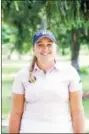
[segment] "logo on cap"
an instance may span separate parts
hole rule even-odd
[[[46,31],[42,31],[42,33],[44,36],[47,32]]]

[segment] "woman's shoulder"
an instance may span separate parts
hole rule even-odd
[[[59,71],[60,72],[65,75],[71,77],[75,76],[78,77],[79,77],[79,75],[75,67],[73,66],[69,63],[59,63],[61,62],[57,63],[57,67]]]
[[[73,71],[76,69],[69,63],[59,62],[56,64],[57,68],[58,68],[62,71],[70,71],[68,72]]]
[[[28,74],[29,73],[29,69],[30,67],[28,63],[27,65],[23,66],[16,74],[15,76],[18,77],[22,77]]]

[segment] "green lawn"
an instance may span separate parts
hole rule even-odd
[[[31,55],[28,55],[28,57],[23,57],[23,60],[14,60],[8,61],[10,60],[1,61],[3,62],[2,65],[3,66],[2,69],[2,116],[3,118],[7,118],[7,117],[11,110],[11,91],[12,85],[14,78],[10,75],[14,74],[20,70],[20,68],[24,67],[25,64],[29,63],[28,58]],[[89,51],[86,46],[87,45],[82,45],[81,48],[79,56],[79,58],[83,66],[81,66],[81,75],[80,73],[81,77],[82,83],[84,91],[89,91],[89,64],[88,62],[89,60]],[[85,116],[89,118],[89,97],[87,100],[83,100],[83,104],[85,113]],[[69,61],[70,60],[70,56],[71,54],[69,49],[65,49],[65,51],[66,55],[62,56],[62,55],[59,56],[63,58],[61,60],[65,61]],[[2,134],[7,133],[7,128],[5,127],[2,128]],[[60,52],[58,53],[61,53],[61,48],[60,50],[59,48]],[[87,63],[88,63],[88,64],[85,64]],[[87,66],[85,65],[88,65],[88,66]]]
[[[20,67],[16,68],[17,67],[11,68],[4,68],[6,67],[2,68],[2,74],[9,74],[7,75],[18,72],[20,69]]]
[[[8,131],[7,127],[3,127],[1,131],[2,134],[4,134],[8,133]]]
[[[81,67],[80,70],[80,76],[81,78],[84,91],[89,91],[89,66],[85,67]]]
[[[10,61],[6,62],[7,61],[3,62],[2,75],[2,117],[8,118],[7,117],[11,110],[11,93],[12,85],[14,78],[15,77],[9,75],[16,74],[20,69],[21,68],[22,68],[26,62],[27,61]],[[84,91],[89,91],[89,66],[84,66],[79,69],[81,69],[80,72],[81,72],[80,75],[81,78]],[[85,116],[89,118],[89,98],[85,100],[83,100],[83,104],[85,113]],[[7,132],[7,128],[3,128],[3,133]]]
[[[83,104],[84,108],[85,116],[89,118],[89,98],[85,100],[83,100]]]
[[[82,78],[82,83],[84,92],[85,91],[89,91],[89,75],[86,76],[85,74]]]
[[[11,91],[13,80],[11,79],[12,80],[8,79],[4,79],[3,81],[2,79],[2,116],[8,115],[10,111],[11,97]],[[89,83],[89,75],[87,74],[84,75],[84,73],[81,73],[82,80],[83,86],[84,91],[89,91],[89,85],[88,87]],[[86,115],[89,117],[87,110],[88,112],[89,101],[88,100],[84,100],[84,102],[83,102]],[[5,72],[5,74],[6,74],[10,75],[8,73],[8,69],[5,70],[4,68]],[[19,69],[15,69],[16,73]],[[12,68],[11,71],[12,73]]]

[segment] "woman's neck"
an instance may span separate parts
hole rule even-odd
[[[52,60],[54,61],[50,61],[49,63],[43,63],[39,61],[37,61],[37,66],[42,70],[45,72],[47,72],[47,70],[48,70],[54,66],[55,62],[55,60]]]

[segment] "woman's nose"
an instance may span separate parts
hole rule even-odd
[[[43,48],[43,52],[44,50],[45,52],[48,51],[48,47],[46,46],[44,46]]]

